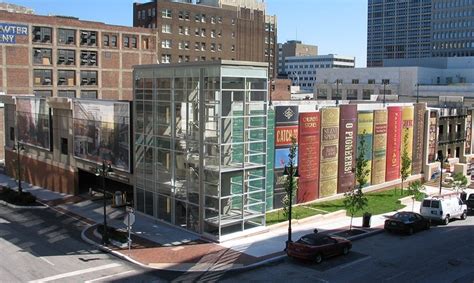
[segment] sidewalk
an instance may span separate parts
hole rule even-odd
[[[97,225],[103,222],[103,200],[91,200],[84,197],[75,197],[50,191],[23,183],[24,189],[30,192],[54,209],[72,215],[89,225],[83,232],[83,239],[101,249],[145,267],[177,271],[211,271],[248,268],[287,257],[283,251],[288,234],[288,227],[285,223],[268,226],[266,231],[217,244],[204,240],[198,235],[136,213],[136,220],[133,226],[133,244],[131,252],[127,248],[105,247],[101,246],[101,235],[95,232]],[[316,216],[302,220],[292,222],[292,240],[297,239],[305,234],[312,233],[316,227],[321,233],[335,233],[348,229],[350,222],[350,217],[345,216],[345,213],[338,212],[321,216]],[[352,237],[352,240],[382,232],[385,219],[394,212],[371,216],[371,228],[366,228],[366,233]],[[108,225],[118,229],[126,229],[123,221],[125,214],[124,208],[114,208],[107,206],[107,217]],[[17,185],[16,181],[0,173],[0,185],[8,185],[15,189]],[[412,211],[412,198],[406,198],[403,203],[408,206],[400,210]],[[437,194],[440,189],[433,187],[426,187],[426,193],[431,194]],[[358,228],[362,223],[362,217],[353,219],[353,226]],[[415,201],[414,211],[418,211],[420,203]],[[453,192],[443,189],[443,193]]]

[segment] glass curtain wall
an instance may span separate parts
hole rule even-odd
[[[224,235],[264,225],[265,199],[266,125],[267,81],[265,67],[255,79],[238,76],[222,77],[220,64],[211,66],[161,67],[141,68],[134,71],[135,87],[135,101],[134,106],[135,116],[135,189],[136,209],[141,212],[192,231],[206,234],[217,239]],[[238,71],[242,74],[246,73],[244,69]]]

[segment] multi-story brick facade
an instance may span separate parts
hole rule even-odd
[[[35,94],[36,96],[71,97],[132,100],[132,65],[157,63],[157,42],[156,31],[152,29],[138,28],[110,25],[98,22],[83,21],[73,17],[51,16],[43,16],[0,11],[1,26],[0,33],[0,63],[0,92],[4,92],[8,95],[23,94]]]
[[[156,28],[160,41],[158,45],[159,49],[158,60],[162,63],[175,63],[199,61],[233,60],[263,62],[268,62],[270,78],[276,75],[276,17],[266,15],[263,3],[257,0],[251,1],[234,1],[220,0],[200,1],[200,4],[194,4],[187,1],[156,0],[148,3],[134,3],[133,14],[133,25],[137,27]]]

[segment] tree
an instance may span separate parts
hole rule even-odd
[[[403,139],[403,150],[401,158],[401,166],[400,170],[401,180],[401,195],[403,195],[404,183],[411,174],[411,164],[412,162],[408,152],[408,131],[406,131],[404,136]]]
[[[464,189],[466,187],[468,183],[468,179],[467,178],[463,173],[459,172],[453,175],[453,183],[455,190],[459,192],[460,191]]]
[[[368,201],[363,192],[362,189],[367,183],[367,179],[370,171],[368,167],[368,162],[369,162],[366,158],[367,147],[365,139],[366,135],[365,129],[358,144],[358,152],[356,160],[355,176],[357,182],[356,187],[349,191],[345,193],[345,197],[343,201],[344,206],[351,216],[350,226],[350,230],[352,230],[353,216],[359,211],[363,209],[368,205]]]
[[[285,183],[285,195],[282,201],[283,207],[283,215],[287,218],[290,216],[291,210],[290,206],[293,204],[289,201],[294,199],[296,195],[297,189],[297,182],[295,174],[297,169],[295,168],[296,160],[297,149],[296,142],[296,137],[292,136],[291,139],[291,144],[288,157],[289,157],[288,163],[286,166],[287,170],[285,170],[288,174]]]
[[[425,194],[422,192],[421,191],[423,187],[420,181],[415,181],[409,185],[408,190],[409,195],[412,195],[412,201],[413,199],[412,207],[412,211],[414,211],[414,206],[415,200],[420,200],[425,197]]]

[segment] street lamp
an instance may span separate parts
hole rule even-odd
[[[438,157],[437,161],[441,162],[440,163],[440,176],[439,191],[439,195],[443,194],[442,193],[442,178],[443,168],[444,162],[449,162],[448,158],[445,159],[444,160],[442,151],[440,151],[438,155]]]
[[[340,104],[339,103],[338,101],[339,95],[339,86],[340,80],[338,79],[337,78],[335,83],[336,85],[336,105]]]
[[[294,160],[290,157],[289,166],[285,166],[284,172],[283,175],[288,178],[289,203],[288,218],[288,239],[286,243],[286,247],[285,250],[287,250],[288,246],[292,241],[291,235],[292,233],[291,225],[292,215],[292,198],[294,187],[294,181],[293,177],[299,177],[298,170],[294,166]]]
[[[107,161],[102,161],[102,165],[97,167],[95,170],[95,175],[99,177],[100,176],[102,177],[102,181],[103,203],[103,224],[102,243],[105,245],[109,244],[108,243],[107,227],[106,210],[106,199],[105,180],[106,176],[111,172],[113,172],[112,167],[111,169],[111,164],[106,162]]]
[[[386,100],[386,86],[388,85],[388,81],[386,80],[382,80],[383,88],[383,105],[385,108]]]
[[[416,102],[417,103],[419,103],[419,83],[416,84],[417,89]]]
[[[20,154],[20,152],[25,150],[24,146],[17,140],[15,143],[17,144],[13,146],[13,151],[16,151],[17,153],[17,161],[18,179],[18,191],[21,195],[22,191],[21,174]]]

